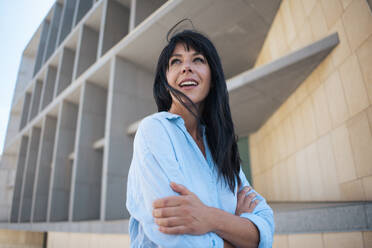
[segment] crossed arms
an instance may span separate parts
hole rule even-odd
[[[141,123],[135,138],[133,158],[128,177],[127,200],[127,208],[132,217],[138,222],[145,236],[155,244],[161,247],[228,247],[232,245],[240,247],[271,247],[274,230],[273,212],[266,202],[264,198],[252,190],[257,195],[247,194],[242,189],[250,186],[242,170],[239,176],[242,182],[239,189],[240,194],[237,198],[237,204],[235,215],[203,204],[197,196],[183,185],[187,185],[187,178],[180,173],[180,168],[174,153],[170,152],[173,148],[167,130],[158,121],[149,120]],[[251,200],[256,197],[260,202]]]

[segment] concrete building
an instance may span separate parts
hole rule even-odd
[[[371,2],[365,0],[99,0],[57,0],[25,48],[19,70],[0,167],[0,230],[1,242],[19,247],[128,247],[128,214],[125,207],[126,178],[131,159],[133,137],[139,120],[157,110],[151,93],[156,61],[166,42],[166,32],[181,19],[187,17],[193,21],[195,27],[209,36],[219,50],[227,79],[233,117],[239,139],[239,146],[244,168],[256,190],[266,198],[275,211],[276,229],[274,247],[339,247],[341,243],[347,247],[372,247],[372,166],[372,25]]]

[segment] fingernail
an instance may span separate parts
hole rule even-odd
[[[156,209],[153,211],[153,213],[155,217],[159,217],[160,211]]]

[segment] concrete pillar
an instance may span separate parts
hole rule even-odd
[[[34,54],[36,55],[29,55],[24,53],[21,60],[18,72],[15,89],[13,98],[12,103],[12,105],[17,103],[16,102],[22,94],[23,95],[25,90],[29,84],[33,77],[33,74],[35,66],[35,62],[37,53]]]
[[[97,53],[97,48],[99,36],[98,32],[87,26],[83,25],[80,31],[80,37],[76,54],[75,59],[74,71],[73,75],[73,79],[77,78],[88,68],[96,61]]]
[[[31,93],[26,93],[25,96],[22,109],[21,120],[19,130],[22,130],[25,126],[27,123],[30,107],[31,97]]]
[[[61,44],[62,42],[67,36],[71,31],[73,22],[74,15],[74,11],[76,4],[77,0],[65,0],[61,16],[61,23],[59,29],[57,40],[57,46]]]
[[[17,161],[20,142],[15,149],[16,151],[7,151],[3,152],[1,157],[0,176],[0,188],[1,192],[0,197],[0,222],[10,222],[11,218],[11,209],[14,192],[14,186],[16,175]]]
[[[130,6],[130,10],[129,27],[129,32],[131,32],[135,27],[135,20],[136,4],[136,0],[131,0]]]
[[[30,113],[28,116],[28,122],[30,122],[38,113],[40,102],[41,93],[42,89],[42,81],[37,80],[34,86],[34,87],[31,98]]]
[[[93,5],[93,0],[77,0],[75,9],[74,18],[74,25],[75,27],[90,9]]]
[[[136,0],[135,19],[135,27],[137,26],[150,15],[157,9],[161,6],[167,1],[165,0]]]
[[[49,30],[46,46],[46,51],[43,58],[43,63],[48,60],[48,58],[52,55],[56,48],[56,44],[59,27],[61,16],[62,9],[62,5],[57,2],[56,2],[54,6],[54,7],[50,28],[50,32]]]
[[[75,51],[72,50],[64,46],[59,64],[56,80],[56,84],[55,88],[54,97],[58,96],[61,92],[71,84],[74,65]]]
[[[6,130],[6,134],[4,138],[3,148],[5,149],[9,144],[15,138],[19,131],[20,124],[21,118],[21,111],[16,110],[13,108],[9,115],[7,128]]]
[[[71,185],[72,192],[70,200],[70,214],[69,221],[89,220],[100,219],[100,208],[102,173],[103,154],[101,150],[94,149],[93,144],[104,136],[106,111],[107,90],[92,83],[86,82],[83,87],[80,102],[79,115],[78,119],[75,155],[73,166],[72,187]]]
[[[68,221],[68,210],[70,193],[72,164],[68,157],[74,151],[74,147],[78,109],[78,105],[67,101],[64,101],[60,106],[58,117],[56,135],[52,162],[50,184],[48,202],[47,221]]]
[[[100,57],[103,55],[111,48],[121,40],[124,36],[128,34],[130,10],[118,2],[113,0],[106,0],[104,7],[104,13],[101,24],[101,28],[98,57]]]
[[[108,108],[106,129],[105,136],[106,141],[104,157],[103,182],[102,212],[101,216],[106,220],[128,218],[129,214],[126,212],[125,201],[127,176],[132,156],[133,139],[126,134],[127,128],[133,123],[156,111],[156,105],[152,95],[152,91],[153,75],[137,66],[118,57],[113,60],[113,64],[111,67],[108,97]]]
[[[44,53],[46,49],[46,43],[49,31],[50,23],[48,20],[44,20],[42,29],[39,43],[37,53],[36,58],[33,75],[37,75],[36,74],[40,69],[43,61]]]
[[[18,222],[18,218],[20,210],[20,204],[22,187],[23,177],[25,166],[27,152],[28,148],[28,144],[29,138],[26,136],[22,136],[21,142],[18,155],[17,162],[16,179],[15,177],[14,189],[12,205],[11,212],[11,216],[10,221],[13,222]]]
[[[32,214],[31,222],[46,221],[47,214],[48,198],[50,177],[54,143],[56,130],[56,125],[57,121],[55,117],[50,116],[46,116],[43,121],[43,124],[41,136],[40,150],[37,162],[36,172],[33,195]]]
[[[26,163],[24,172],[23,177],[23,181],[21,197],[21,201],[20,208],[21,206],[20,217],[20,222],[30,222],[31,218],[32,196],[35,176],[35,172],[38,154],[39,148],[40,135],[41,129],[37,127],[33,127],[31,131],[30,138],[30,142],[28,148],[26,159]]]
[[[40,112],[53,100],[54,90],[56,79],[57,70],[56,67],[52,66],[48,66],[48,67],[45,78],[44,79],[42,93],[41,98],[41,102],[40,106],[39,111]]]

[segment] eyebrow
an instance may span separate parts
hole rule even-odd
[[[175,54],[171,55],[171,57],[182,57],[182,55],[180,54]],[[194,54],[193,52],[193,56],[194,56],[200,55],[205,56],[199,52],[195,52]]]

